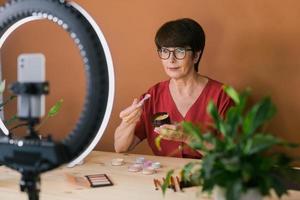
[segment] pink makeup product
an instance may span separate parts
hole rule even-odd
[[[142,164],[132,164],[134,165],[130,165],[128,168],[128,171],[131,172],[138,172],[142,170],[143,169]]]
[[[147,175],[151,175],[155,173],[156,173],[155,169],[154,169],[151,167],[146,167],[148,168],[144,168],[142,172],[143,174]]]
[[[148,160],[147,160],[143,163],[143,167],[146,168],[152,166],[152,161]]]

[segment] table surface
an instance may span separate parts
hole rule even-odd
[[[178,192],[168,189],[165,198],[160,191],[155,190],[153,179],[157,178],[161,180],[165,176],[167,171],[171,169],[175,169],[175,174],[178,174],[180,169],[187,163],[195,160],[189,159],[185,159],[132,154],[121,154],[106,152],[94,151],[86,158],[84,164],[71,168],[64,166],[49,172],[42,174],[41,179],[41,187],[40,200],[97,200],[101,199],[110,200],[118,200],[122,199],[135,200],[139,199],[148,200],[158,199],[165,200],[171,199],[174,200],[184,199],[191,200],[195,199],[202,200],[211,200],[206,194],[200,194],[196,195],[200,188],[194,187],[184,189],[184,192]],[[0,166],[0,195],[1,199],[10,200],[23,200],[27,199],[27,195],[19,191],[19,186],[20,174],[6,167]],[[113,186],[91,188],[82,186],[68,181],[66,174],[70,174],[77,177],[83,177],[92,174],[104,174],[108,175],[114,184]],[[128,166],[134,162],[134,160],[142,155],[146,160],[159,161],[163,167],[159,169],[156,174],[150,175],[145,175],[140,172],[128,172]],[[282,198],[284,200],[300,200],[300,192],[296,191],[289,191],[290,195]],[[124,158],[126,165],[118,166],[112,166],[110,161],[114,158]],[[268,197],[263,200],[272,200],[278,198],[272,197]]]

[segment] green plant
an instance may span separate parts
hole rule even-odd
[[[63,101],[63,99],[61,99],[57,101],[49,110],[47,114],[42,120],[38,126],[37,125],[36,130],[40,129],[42,125],[44,125],[48,119],[55,116],[56,115],[57,115],[61,108]]]
[[[202,134],[200,129],[191,122],[183,122],[182,125],[185,133],[191,135],[190,146],[197,150],[201,150],[204,154],[202,160],[198,162],[191,162],[184,166],[181,173],[183,181],[202,186],[202,191],[211,193],[214,187],[218,186],[226,190],[226,200],[238,200],[241,194],[252,188],[257,188],[263,196],[270,195],[270,190],[274,189],[276,193],[279,197],[287,193],[287,189],[278,176],[286,174],[287,170],[291,169],[291,163],[292,159],[284,153],[277,153],[270,150],[275,146],[295,147],[297,145],[289,143],[265,131],[263,126],[274,116],[276,109],[269,97],[264,98],[251,107],[247,107],[247,101],[250,93],[248,89],[239,94],[232,87],[224,86],[225,92],[231,97],[235,104],[228,111],[224,119],[220,116],[214,103],[210,102],[207,108],[207,111],[213,119],[213,130]],[[168,185],[171,171],[167,175],[163,187],[164,194]],[[221,134],[217,137],[216,132]]]
[[[1,111],[3,107],[10,102],[16,98],[16,95],[10,95],[7,99],[0,103],[0,109]],[[18,119],[16,115],[14,115],[9,119],[4,121],[4,124],[7,126],[11,125],[13,123]],[[5,89],[6,83],[6,82],[4,79],[2,82],[1,80],[0,87],[0,95],[2,95]]]

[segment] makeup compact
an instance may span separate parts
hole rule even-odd
[[[159,113],[155,113],[152,117],[152,125],[155,127],[159,127],[164,124],[169,124],[171,123],[169,115],[167,112],[157,112]]]

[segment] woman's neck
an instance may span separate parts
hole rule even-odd
[[[184,96],[187,95],[193,94],[193,91],[202,83],[204,78],[202,76],[195,72],[190,76],[179,79],[171,79],[170,82],[170,89]]]

